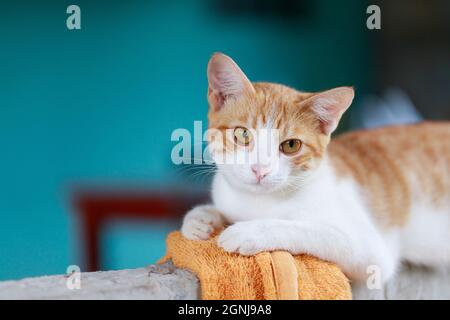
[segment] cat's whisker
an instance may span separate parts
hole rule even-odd
[[[204,177],[205,178],[210,176],[216,173],[217,169],[215,165],[211,164],[193,164],[191,165],[185,165],[177,169],[175,172],[180,175],[188,176],[191,178],[195,179]]]
[[[191,177],[198,172],[204,172],[210,174],[211,172],[211,174],[216,172],[214,169],[210,168],[201,168],[197,167],[193,168],[192,167],[188,167],[181,170],[179,170],[175,171],[175,174],[179,176],[187,177]]]

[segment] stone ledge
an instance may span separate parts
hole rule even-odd
[[[169,262],[162,265],[153,265],[143,268],[112,271],[81,273],[81,289],[67,289],[68,276],[60,275],[27,278],[16,281],[8,281],[0,282],[0,299],[147,299],[164,299],[173,300],[198,299],[200,291],[198,280],[190,271],[178,269]],[[368,290],[364,288],[354,288],[354,299],[450,299],[450,270],[433,271],[422,268],[404,266],[397,277],[382,290]]]

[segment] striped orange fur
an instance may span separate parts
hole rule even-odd
[[[390,127],[347,133],[333,139],[328,148],[329,157],[338,174],[343,177],[353,177],[367,193],[366,196],[376,218],[383,225],[403,225],[407,220],[413,201],[423,201],[440,209],[450,209],[450,122],[426,122],[420,124]]]

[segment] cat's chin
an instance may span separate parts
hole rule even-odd
[[[242,183],[241,185],[241,189],[243,189],[249,192],[257,194],[267,194],[276,192],[283,188],[279,185],[269,184],[256,184],[258,183],[248,184]]]

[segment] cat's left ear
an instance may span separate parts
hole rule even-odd
[[[352,102],[354,97],[354,89],[351,87],[339,87],[316,94],[304,101],[304,102],[316,116],[320,123],[320,128],[323,134],[330,135],[336,128],[343,113],[348,109]]]
[[[235,62],[229,57],[221,53],[215,53],[211,58],[208,64],[207,74],[208,78],[208,100],[210,105],[214,110],[218,111],[224,106],[228,99],[238,99],[246,95],[252,95],[255,91],[251,83],[243,72]]]

